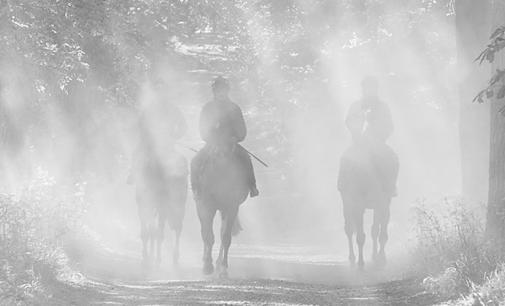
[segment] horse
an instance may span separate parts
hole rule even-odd
[[[220,277],[227,277],[229,249],[231,245],[232,235],[236,234],[240,228],[238,221],[239,206],[247,199],[249,192],[249,187],[243,166],[233,151],[228,148],[205,148],[192,160],[191,167],[192,182],[197,211],[201,227],[201,236],[204,244],[203,257],[203,274],[208,275],[214,273],[214,267],[212,261],[212,250],[214,243],[213,223],[217,210],[221,213],[222,222],[221,227],[221,243],[219,255],[216,261],[216,265]],[[196,186],[198,186],[198,192],[196,192]]]
[[[372,253],[372,258],[378,266],[386,265],[386,258],[385,247],[388,240],[388,226],[390,218],[390,205],[395,192],[385,188],[384,180],[388,180],[389,185],[395,185],[398,171],[398,161],[395,153],[388,147],[383,151],[387,156],[381,160],[377,161],[366,147],[354,145],[341,156],[338,186],[343,203],[343,211],[345,222],[345,232],[348,240],[349,258],[351,265],[355,264],[356,258],[354,250],[353,238],[356,234],[356,243],[358,247],[358,266],[361,270],[364,266],[363,249],[366,236],[364,230],[364,214],[366,209],[373,209],[373,222],[371,230],[371,235],[373,244]],[[386,177],[378,168],[377,162],[383,162],[389,175]]]
[[[155,151],[148,148],[141,148],[136,158],[133,177],[136,187],[136,199],[141,227],[140,234],[142,242],[142,252],[144,264],[148,264],[153,257],[156,248],[156,265],[161,264],[161,251],[164,238],[164,231],[166,222],[175,235],[175,244],[172,257],[173,264],[177,267],[179,259],[179,245],[185,211],[185,205],[187,197],[188,183],[188,167],[186,159],[175,151],[169,152],[163,156],[158,156]]]

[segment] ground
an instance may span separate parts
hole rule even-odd
[[[181,281],[155,281],[119,282],[90,282],[86,285],[72,288],[67,287],[61,288],[57,295],[63,295],[61,304],[86,305],[219,305],[430,305],[438,301],[433,297],[420,291],[417,280],[408,280],[396,281],[370,286],[333,286],[299,283],[277,280],[250,280],[231,279],[227,280]]]
[[[108,249],[90,251],[89,247],[73,267],[83,273],[76,279],[53,285],[54,302],[63,305],[431,305],[439,301],[436,297],[425,292],[421,286],[421,280],[412,275],[408,275],[398,272],[405,267],[395,259],[391,259],[389,268],[378,269],[370,265],[363,272],[351,267],[344,262],[326,260],[330,254],[321,254],[320,249],[299,247],[304,253],[295,258],[292,254],[297,254],[296,246],[258,246],[236,245],[230,263],[230,278],[203,277],[200,272],[198,245],[183,250],[192,256],[183,257],[179,268],[175,268],[170,264],[164,263],[159,267],[146,268],[142,266],[136,252],[119,252]]]

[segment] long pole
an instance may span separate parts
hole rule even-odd
[[[243,145],[237,144],[241,147],[252,157],[262,165],[267,168],[270,166],[267,164],[254,154],[242,146]],[[183,147],[196,153],[199,151],[191,147],[179,143],[177,144]]]
[[[254,154],[245,148],[243,146],[239,145],[240,146],[252,157],[261,164],[265,167],[267,168],[269,167],[268,164],[267,164]]]

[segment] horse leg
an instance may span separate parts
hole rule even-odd
[[[154,220],[151,220],[150,224],[149,225],[149,249],[149,253],[148,257],[152,260],[154,256],[156,243],[157,243],[157,238],[156,240],[157,234],[157,230]]]
[[[347,198],[343,198],[343,204],[344,218],[345,224],[344,229],[348,240],[348,244],[349,256],[348,258],[351,265],[355,264],[356,257],[354,251],[353,237],[355,230],[354,228],[352,212],[351,213],[352,204]]]
[[[373,244],[372,253],[372,258],[376,263],[378,259],[378,239],[379,233],[381,226],[380,217],[380,213],[378,208],[375,208],[373,212],[373,223],[371,229],[371,235]]]
[[[149,224],[148,219],[149,221],[148,209],[146,208],[146,204],[141,195],[137,190],[135,201],[136,200],[137,205],[138,209],[138,213],[140,224],[140,236],[142,243],[142,260],[145,265],[147,263],[148,255],[149,230]]]
[[[212,261],[212,248],[215,241],[213,230],[213,221],[216,213],[216,209],[208,208],[205,204],[198,201],[197,208],[201,226],[201,234],[204,245],[203,264],[204,262],[203,273],[207,275],[214,273],[214,267]]]
[[[174,266],[178,266],[179,262],[179,251],[180,241],[181,229],[179,228],[178,227],[175,231],[175,242],[173,254],[173,262]]]
[[[140,234],[142,242],[142,254],[143,262],[147,262],[148,253],[149,231],[148,225],[146,221],[142,218],[141,219],[141,229]]]
[[[390,218],[390,207],[388,202],[383,208],[381,208],[380,222],[379,245],[380,243],[379,255],[379,259],[383,265],[386,263],[386,259],[385,246],[388,240],[388,226]]]
[[[224,253],[223,242],[221,238],[221,244],[219,250],[218,258],[216,260],[216,265],[218,268],[222,268],[221,267],[223,260]],[[222,211],[220,212],[221,216],[221,224],[220,235],[222,238],[224,234],[223,232],[225,228],[224,224],[225,222],[225,215]]]
[[[220,277],[227,277],[228,261],[228,257],[229,249],[231,245],[233,227],[238,213],[238,205],[231,208],[224,212],[222,212],[223,216],[223,221],[221,231],[221,242],[222,258],[220,262]]]
[[[164,235],[165,223],[165,219],[161,214],[158,216],[158,220],[157,225],[155,229],[156,248],[156,265],[160,265],[161,261],[162,243],[163,245]]]
[[[364,264],[363,247],[365,242],[366,236],[364,230],[364,226],[363,222],[365,209],[355,209],[354,214],[354,223],[356,227],[356,241],[358,245],[358,266],[361,270],[364,266]]]

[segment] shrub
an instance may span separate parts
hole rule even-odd
[[[83,185],[76,185],[69,188],[58,188],[55,183],[48,175],[40,172],[36,179],[24,189],[18,197],[10,195],[0,195],[0,304],[31,304],[35,299],[48,298],[49,294],[44,288],[44,283],[54,279],[65,260],[65,255],[61,246],[63,238],[79,226],[79,221],[84,209]]]
[[[461,305],[475,306],[486,305],[501,305],[505,304],[505,266],[500,264],[500,267],[493,272],[482,285],[472,284],[472,288],[469,294],[459,299],[445,303],[444,305],[452,306]]]
[[[458,199],[447,199],[441,205],[431,206],[421,202],[415,210],[417,244],[414,250],[415,264],[419,271],[424,271],[428,274],[423,283],[428,291],[447,298],[454,297],[470,292],[478,284],[482,284],[490,273],[496,270],[503,257],[485,238],[484,208],[480,209],[469,209]]]

